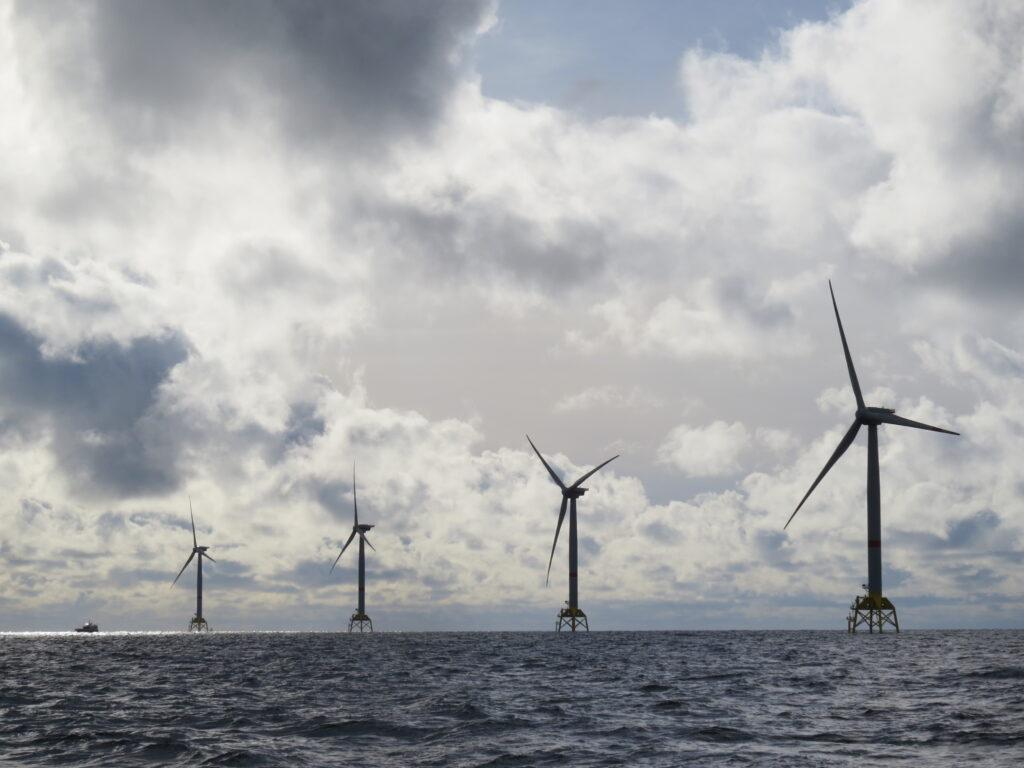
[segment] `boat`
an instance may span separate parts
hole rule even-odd
[[[99,631],[99,626],[90,620],[88,621],[82,626],[75,629],[76,632],[95,633]]]

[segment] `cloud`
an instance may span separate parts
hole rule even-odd
[[[884,428],[881,435],[885,562],[897,604],[913,611],[910,623],[1002,623],[1019,602],[1022,502],[1024,328],[1006,308],[1021,275],[1011,247],[1020,228],[1020,12],[997,4],[862,2],[827,22],[790,28],[756,61],[700,50],[678,52],[686,121],[658,117],[585,119],[547,106],[490,99],[472,68],[472,46],[486,45],[490,5],[316,4],[18,4],[0,34],[0,165],[0,393],[2,580],[5,618],[63,627],[92,605],[123,626],[180,626],[192,612],[189,590],[167,590],[190,541],[185,498],[191,494],[205,541],[229,557],[210,572],[207,601],[218,626],[325,626],[354,602],[351,569],[325,576],[351,521],[351,462],[359,464],[361,519],[377,523],[369,565],[372,614],[387,626],[436,626],[441,615],[476,627],[547,626],[564,593],[542,585],[560,497],[522,438],[522,424],[551,419],[557,470],[577,477],[605,457],[602,445],[629,445],[621,459],[593,477],[580,508],[582,594],[594,622],[633,621],[624,605],[638,605],[669,627],[700,617],[716,626],[837,626],[865,570],[862,444],[842,459],[785,533],[780,528],[844,432],[853,402],[846,381],[824,280],[836,277],[863,379],[887,385],[870,396],[913,418],[957,427],[962,439]]]
[[[146,142],[179,138],[227,119],[276,122],[294,144],[353,138],[364,147],[396,135],[421,134],[431,128],[462,71],[458,55],[467,41],[491,22],[492,6],[486,1],[442,2],[427,9],[393,1],[348,3],[345,7],[325,3],[225,2],[214,5],[189,0],[173,7],[149,1],[78,4],[72,13],[61,3],[18,3],[15,22],[30,24],[38,42],[47,43],[48,76],[83,108],[105,112],[122,139]]]
[[[181,446],[172,425],[159,408],[160,387],[166,382],[173,368],[188,357],[186,342],[174,334],[137,339],[125,347],[110,342],[85,344],[77,349],[73,359],[49,359],[42,354],[42,340],[29,333],[10,318],[0,315],[0,387],[6,399],[4,418],[8,430],[13,430],[30,439],[37,435],[49,442],[64,471],[77,487],[92,487],[117,494],[134,494],[171,489],[178,485],[177,462]]]
[[[777,454],[787,454],[797,447],[799,442],[795,436],[788,430],[765,427],[758,427],[755,432],[755,440],[766,448],[771,452]]]
[[[661,463],[668,464],[689,476],[716,476],[734,473],[740,470],[739,456],[750,447],[751,437],[745,426],[739,422],[729,423],[716,421],[704,427],[694,427],[684,424],[675,427],[668,435],[658,450],[658,458]]]
[[[788,430],[758,426],[752,433],[742,422],[727,423],[720,420],[702,427],[681,424],[672,429],[658,448],[658,461],[679,471],[689,477],[716,477],[739,473],[745,464],[756,459],[760,462],[788,460],[798,445],[796,437]]]
[[[789,355],[799,353],[804,345],[800,332],[793,327],[791,314],[785,305],[754,297],[745,283],[735,278],[716,282],[701,280],[684,296],[672,295],[651,307],[648,302],[613,299],[596,308],[595,312],[606,324],[606,340],[615,340],[631,352],[665,354],[681,358],[721,357],[742,359],[775,353]],[[593,349],[600,346],[592,343],[585,345]]]
[[[779,53],[753,61],[695,51],[686,55],[681,71],[693,120],[739,128],[742,120],[747,132],[761,132],[767,120],[819,120],[819,126],[845,124],[860,130],[861,141],[849,142],[847,152],[860,152],[869,173],[858,176],[861,188],[846,224],[850,244],[900,267],[947,261],[956,247],[962,260],[985,262],[987,253],[962,253],[966,244],[1020,218],[1006,215],[1019,197],[1011,178],[1024,157],[1014,135],[1024,117],[1019,89],[1021,52],[1012,39],[1024,22],[1022,10],[1007,4],[938,2],[925,7],[913,2],[891,3],[867,0],[825,24],[803,24],[781,36]],[[824,131],[816,130],[813,138],[825,138]],[[818,145],[809,150],[816,160]]]
[[[159,336],[167,331],[168,321],[160,305],[162,297],[143,276],[100,259],[69,259],[51,255],[42,256],[13,250],[5,244],[0,244],[0,311],[31,333],[39,335],[44,345],[43,350],[47,356],[73,356],[76,346],[100,340],[111,341],[126,345],[141,337]]]
[[[571,395],[565,396],[555,403],[553,410],[557,412],[566,412],[587,411],[599,408],[620,408],[630,410],[647,410],[659,407],[662,402],[655,396],[639,387],[634,387],[625,393],[618,388],[610,385],[591,387]]]

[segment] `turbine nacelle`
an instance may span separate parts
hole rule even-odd
[[[570,499],[577,499],[581,497],[586,493],[588,489],[584,487],[571,487],[562,490],[563,497]]]
[[[358,524],[353,527],[353,530],[358,532],[362,534],[366,533],[374,527],[375,527],[375,524]]]
[[[880,407],[868,407],[866,406],[857,410],[856,417],[862,424],[869,425],[873,424],[878,425],[884,422],[884,417],[896,413],[895,409]]]

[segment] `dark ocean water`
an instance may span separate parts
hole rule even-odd
[[[386,634],[246,634],[0,635],[0,763],[44,765],[364,765],[368,766],[675,765],[1024,765],[1024,631],[923,631],[884,636],[821,632],[596,633],[573,636],[548,633]]]

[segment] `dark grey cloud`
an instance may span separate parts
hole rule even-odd
[[[408,275],[410,270],[437,280],[458,282],[470,277],[510,280],[552,294],[563,294],[604,275],[613,251],[601,224],[564,219],[552,231],[546,231],[537,223],[503,208],[501,204],[467,203],[461,199],[463,193],[455,190],[439,211],[413,205],[383,200],[355,202],[338,227],[346,226],[353,218],[395,245],[398,273]]]
[[[63,2],[19,2],[18,13],[46,35],[65,33],[52,71],[71,94],[80,91],[95,109],[110,117],[121,134],[146,141],[162,140],[195,128],[204,114],[248,120],[264,119],[257,101],[268,98],[274,118],[296,142],[355,134],[364,139],[429,129],[461,72],[455,53],[478,28],[490,5],[489,0],[439,0],[428,4],[395,0],[350,0],[343,2],[252,0],[181,0],[169,3],[158,0],[112,0],[86,5]]]
[[[418,582],[424,586],[430,589],[430,600],[442,600],[447,599],[456,593],[457,578],[455,577],[456,567],[448,561],[443,561],[440,568],[437,572],[416,575]]]
[[[1000,517],[990,510],[983,510],[973,515],[950,523],[946,537],[948,546],[955,548],[972,546],[985,538],[988,533],[993,532],[1000,526]]]
[[[716,295],[721,305],[731,314],[741,314],[747,316],[752,323],[762,327],[773,327],[792,324],[795,318],[790,307],[780,301],[771,301],[763,296],[763,291],[759,291],[753,281],[736,276],[730,276],[717,280],[714,284]]]
[[[885,587],[896,590],[895,589],[903,587],[915,575],[912,571],[889,564],[885,568]]]
[[[312,496],[333,518],[343,521],[351,520],[353,515],[351,494],[352,484],[343,480],[314,478],[307,483]]]
[[[289,415],[281,439],[286,447],[297,445],[307,445],[314,439],[324,434],[326,427],[325,419],[319,413],[315,404],[298,402],[291,405]]]
[[[32,522],[39,514],[52,512],[53,508],[49,502],[33,499],[23,498],[20,503],[20,510],[23,519],[28,522]]]
[[[590,536],[582,535],[578,537],[578,545],[584,556],[592,558],[596,558],[602,551],[604,547],[596,538]]]
[[[300,294],[310,300],[326,300],[343,289],[324,270],[307,265],[299,253],[275,243],[248,242],[231,249],[218,275],[219,281],[228,293],[237,296],[259,295],[266,300],[273,298],[287,299]]]
[[[289,405],[289,414],[284,427],[280,432],[271,432],[260,428],[256,425],[250,425],[245,434],[251,439],[261,441],[265,446],[263,453],[264,458],[268,464],[273,465],[283,460],[290,450],[306,446],[326,432],[326,423],[322,415],[318,412],[316,404],[305,402],[296,402]],[[325,486],[317,490],[326,494],[325,499],[331,496],[333,490]]]
[[[330,560],[318,560],[306,559],[299,562],[291,569],[275,574],[273,581],[280,586],[286,586],[292,590],[318,589],[340,585],[351,585],[354,590],[358,577],[358,554],[354,544],[345,554],[344,558],[332,572]],[[399,583],[415,581],[434,586],[430,579],[422,576],[408,568],[389,568],[367,562],[367,579],[379,582]],[[377,557],[371,549],[366,552],[371,557]]]
[[[1016,302],[1024,292],[1024,218],[1016,208],[1012,217],[1005,217],[994,226],[986,229],[983,235],[960,239],[942,257],[924,267],[920,275],[924,280],[974,297],[997,299],[1003,302]]]
[[[682,540],[683,536],[679,530],[661,521],[653,521],[642,526],[640,530],[642,535],[646,538],[654,542],[662,542],[670,544],[675,544]]]
[[[118,586],[134,586],[142,582],[171,583],[173,579],[173,574],[169,577],[168,572],[156,569],[146,568],[125,568],[115,567],[110,570],[108,574],[109,581]]]
[[[762,562],[767,563],[778,569],[786,571],[795,571],[799,568],[792,562],[791,557],[793,553],[789,538],[784,531],[758,529],[753,532],[752,543]]]
[[[992,588],[1005,580],[1005,574],[996,572],[989,568],[966,564],[959,564],[947,567],[951,576],[959,589],[971,593]]]
[[[95,560],[104,557],[107,553],[103,551],[94,551],[72,548],[60,548],[56,553],[59,559],[66,560]]]
[[[1014,351],[975,334],[970,334],[963,337],[962,343],[974,359],[990,374],[1008,381],[1018,380],[1024,376],[1024,366],[1018,354]]]
[[[1002,520],[994,511],[985,509],[963,517],[949,521],[945,535],[895,529],[890,533],[893,543],[917,549],[935,551],[943,551],[973,549],[988,549],[989,555],[1003,555],[1011,553],[1017,537],[1010,531],[1000,531]],[[990,545],[997,542],[1008,548],[1005,552],[991,549]]]
[[[178,486],[178,455],[182,446],[172,423],[155,409],[159,388],[174,367],[188,357],[189,351],[181,335],[169,332],[160,337],[142,337],[125,346],[112,342],[90,342],[78,348],[76,359],[48,358],[42,352],[42,340],[5,315],[0,315],[0,390],[5,404],[4,432],[36,435],[42,430],[52,435],[52,449],[63,469],[81,485],[119,496],[168,491]]]
[[[183,509],[181,514],[152,511],[131,512],[124,515],[114,515],[114,513],[106,513],[99,519],[102,528],[107,515],[113,516],[120,520],[120,527],[123,527],[125,518],[134,525],[142,527],[150,526],[178,528],[191,533],[191,519],[185,516]],[[203,527],[201,523],[197,523],[197,531],[202,531]]]

